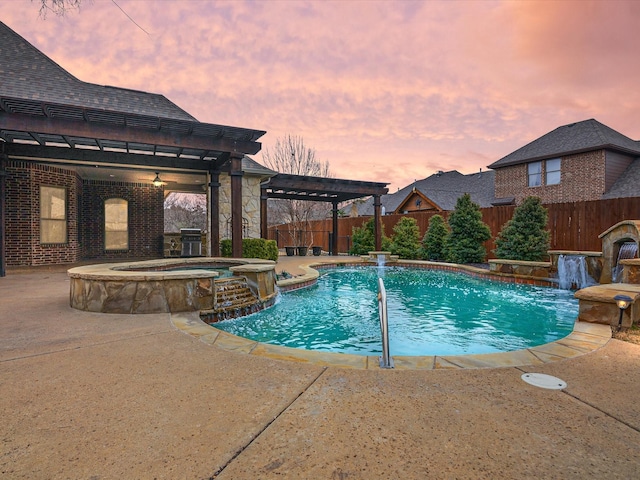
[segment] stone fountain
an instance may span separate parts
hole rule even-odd
[[[634,271],[639,267],[628,261],[638,257],[638,245],[640,241],[640,220],[627,220],[616,224],[604,232],[598,237],[602,239],[602,270],[599,281],[601,284],[624,281],[624,275],[628,278],[630,273],[628,270]]]
[[[601,266],[599,278],[599,285],[591,286],[577,291],[574,296],[579,299],[579,320],[583,321],[609,324],[614,328],[627,328],[640,321],[640,259],[638,259],[638,245],[640,241],[640,220],[626,220],[618,223],[601,234],[602,244]],[[630,306],[623,310],[619,309],[615,299],[619,294],[630,298],[632,302]]]

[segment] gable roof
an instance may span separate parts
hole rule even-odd
[[[454,210],[457,199],[465,193],[470,193],[472,201],[483,207],[490,207],[494,199],[494,192],[495,172],[490,170],[466,175],[454,170],[447,172],[440,172],[406,186],[395,193],[381,196],[381,202],[386,214],[394,213],[401,204],[405,202],[408,196],[412,194],[414,188],[442,210],[447,211]],[[357,207],[359,215],[373,215],[373,199],[370,198],[361,205]]]
[[[441,208],[419,190],[414,187],[404,200],[399,204],[394,213],[398,213],[404,210],[408,210],[408,205],[412,202],[420,202],[415,205],[421,207],[423,202],[437,210],[442,210]]]
[[[169,168],[182,168],[192,170],[221,170],[227,168],[231,153],[256,154],[262,146],[257,141],[266,131],[200,122],[162,95],[114,87],[107,87],[80,81],[58,65],[0,21],[0,144],[14,155],[62,163],[107,163],[130,166]]]
[[[640,197],[640,158],[638,158],[633,161],[611,187],[602,197],[604,199],[631,197]]]
[[[60,66],[0,21],[0,96],[21,99],[69,105],[77,107],[97,109],[189,121],[197,121],[194,117],[179,107],[162,95],[127,89],[94,84],[81,81]]]
[[[640,143],[629,138],[594,119],[587,120],[559,127],[495,162],[487,167],[492,169],[583,152],[602,149],[608,149],[618,151],[636,156],[640,154]]]

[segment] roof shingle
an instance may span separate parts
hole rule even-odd
[[[194,117],[179,107],[162,95],[127,89],[94,84],[81,81],[62,68],[2,22],[0,22],[0,96],[70,105],[81,107],[190,121],[197,121]]]
[[[640,143],[631,139],[594,119],[587,120],[559,127],[488,166],[493,169],[581,152],[606,148],[634,155],[640,155]]]
[[[447,172],[440,172],[406,186],[395,193],[381,196],[381,203],[387,214],[393,213],[414,189],[418,190],[442,209],[446,211],[454,210],[458,198],[464,194],[469,193],[473,201],[483,208],[490,207],[494,199],[494,192],[495,172],[490,170],[466,175],[455,170]],[[357,207],[359,215],[373,215],[373,199],[370,198],[361,205]]]

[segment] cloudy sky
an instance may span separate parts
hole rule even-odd
[[[39,0],[6,0],[0,14],[1,20],[78,78],[87,82],[161,93],[201,121],[264,130],[263,149],[272,149],[277,139],[289,134],[301,136],[337,178],[390,182],[390,192],[442,169],[473,173],[561,125],[594,118],[632,138],[640,140],[640,57],[639,48],[640,1],[370,1],[360,0],[318,1],[92,0],[83,0],[81,9],[59,17],[50,13],[44,19],[38,16]]]

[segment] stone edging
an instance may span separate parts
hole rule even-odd
[[[392,356],[396,370],[424,370],[498,368],[505,368],[521,366],[541,366],[545,364],[577,357],[594,351],[605,345],[611,339],[611,328],[604,325],[579,322],[574,326],[574,331],[565,338],[546,344],[522,350],[498,353],[449,356]],[[262,343],[227,333],[205,323],[200,318],[197,312],[171,314],[171,322],[175,328],[205,343],[228,351],[265,357],[272,359],[343,368],[374,370],[381,370],[378,357],[305,350]]]
[[[446,356],[392,356],[396,370],[472,369],[481,368],[503,368],[521,366],[538,366],[583,355],[604,346],[611,339],[611,329],[606,325],[576,322],[573,332],[564,338],[550,343],[526,349],[499,353]],[[273,359],[344,368],[380,370],[378,357],[305,350],[262,343],[227,333],[203,322],[196,312],[171,315],[172,324],[178,329],[210,345],[234,352],[261,356]],[[435,262],[409,261],[399,261],[399,265],[406,266],[410,264],[419,268],[431,268],[468,273],[478,277],[512,283],[522,283],[541,286],[550,286],[554,282],[511,275],[491,273],[484,269],[468,266]],[[327,264],[315,263],[300,267],[306,274],[277,282],[282,292],[309,286],[316,283],[320,272],[314,268],[327,269],[343,266],[371,266],[371,262],[354,262],[347,261]]]

